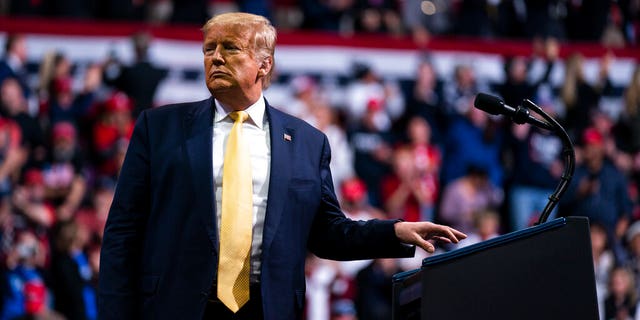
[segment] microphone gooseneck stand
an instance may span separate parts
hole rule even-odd
[[[518,108],[518,110],[524,109],[528,116],[527,109],[531,109],[541,116],[554,129],[552,130],[562,141],[563,146],[562,155],[564,159],[565,167],[560,179],[560,182],[553,193],[549,197],[549,199],[538,220],[537,224],[541,224],[545,222],[557,204],[561,197],[567,189],[575,171],[575,153],[572,141],[563,127],[552,117],[547,114],[538,106],[529,100],[524,98],[522,108]],[[518,123],[515,119],[514,122]]]

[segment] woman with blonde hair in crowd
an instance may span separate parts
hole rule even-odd
[[[579,53],[573,53],[567,60],[565,64],[565,75],[563,83],[560,89],[560,96],[566,110],[565,119],[566,129],[575,136],[579,136],[582,130],[590,124],[590,118],[592,111],[598,108],[599,101],[602,94],[612,86],[608,77],[609,68],[614,57],[611,53],[605,54],[601,60],[598,81],[594,84],[590,84],[586,78],[584,72],[584,57]]]
[[[629,133],[628,140],[631,144],[629,146],[633,153],[640,151],[640,65],[638,65],[635,70],[628,86],[624,94],[625,110],[625,115],[621,119],[626,127],[628,127]]]
[[[617,267],[611,272],[609,284],[609,294],[605,301],[605,319],[624,320],[628,320],[635,319],[637,300],[637,294],[635,290],[635,280],[630,270],[622,267]]]

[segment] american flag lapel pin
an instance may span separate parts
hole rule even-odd
[[[291,141],[292,139],[291,135],[290,135],[286,133],[284,133],[283,137],[285,141]]]

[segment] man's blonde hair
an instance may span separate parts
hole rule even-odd
[[[237,12],[230,12],[217,15],[208,20],[202,28],[203,33],[207,33],[214,24],[231,25],[236,25],[242,27],[243,29],[253,31],[253,54],[255,59],[260,63],[269,57],[271,60],[271,68],[267,74],[262,78],[263,89],[265,89],[270,85],[271,79],[275,65],[274,53],[277,36],[275,29],[268,19],[262,16],[247,13]]]

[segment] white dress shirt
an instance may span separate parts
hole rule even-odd
[[[251,172],[253,181],[253,227],[251,253],[251,280],[254,284],[259,280],[262,237],[266,210],[270,172],[271,147],[269,133],[270,129],[265,114],[266,106],[262,94],[258,101],[245,110],[250,117],[242,124],[243,136],[250,149]],[[224,153],[229,134],[234,122],[228,115],[232,110],[222,105],[219,101],[215,100],[215,114],[213,128],[213,172],[215,180],[214,191],[215,192],[218,233],[220,226],[222,202],[222,181]]]

